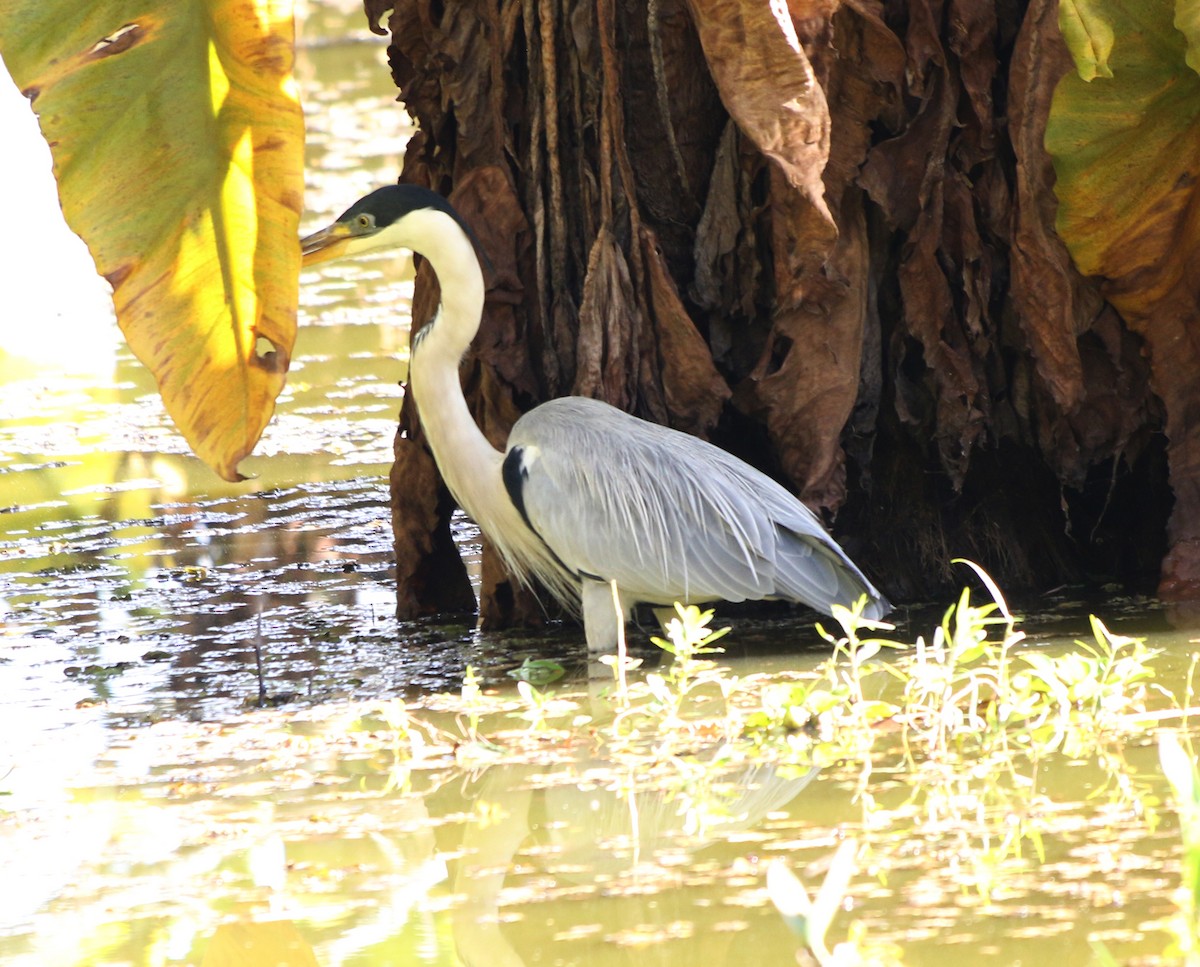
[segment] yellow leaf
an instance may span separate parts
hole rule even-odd
[[[0,6],[0,54],[33,106],[53,154],[61,202],[69,225],[86,241],[100,272],[111,282],[119,322],[134,352],[154,373],[169,413],[194,451],[226,479],[238,479],[237,464],[255,445],[282,389],[294,339],[300,253],[296,240],[302,200],[303,123],[291,76],[293,37],[291,0],[124,0],[79,6],[56,0],[8,0]]]
[[[1083,0],[1062,0],[1059,6],[1059,23],[1061,32],[1075,63],[1080,78],[1088,83],[1097,77],[1111,78],[1113,75],[1108,62],[1114,42],[1113,28],[1103,14],[1102,5]]]

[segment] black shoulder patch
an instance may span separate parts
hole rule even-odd
[[[525,452],[523,447],[514,446],[506,455],[502,465],[502,478],[506,491],[527,527],[542,543],[563,572],[577,580],[581,577],[580,572],[566,564],[531,522],[526,511],[524,496],[524,487],[528,479],[528,470],[524,463]]]
[[[526,512],[523,489],[529,475],[523,464],[524,449],[518,446],[509,450],[505,457],[502,467],[502,479],[507,493],[527,526],[534,530]]]

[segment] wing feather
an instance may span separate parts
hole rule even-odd
[[[521,496],[528,521],[557,557],[578,575],[616,581],[631,600],[664,603],[674,600],[739,600],[777,597],[800,601],[827,612],[833,602],[849,604],[864,592],[887,607],[882,598],[803,504],[774,481],[724,451],[694,437],[635,418],[599,401],[573,397],[547,402],[520,419],[510,435],[509,448],[521,447],[524,473]]]

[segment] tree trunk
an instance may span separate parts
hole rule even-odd
[[[896,601],[930,596],[961,580],[950,560],[972,557],[1009,589],[1036,589],[1087,579],[1158,580],[1171,503],[1161,407],[1141,341],[1074,266],[1054,230],[1053,172],[1042,141],[1053,87],[1071,64],[1058,33],[1056,3],[823,0],[627,0],[398,0],[388,20],[392,74],[420,131],[408,148],[402,178],[446,193],[475,229],[491,263],[486,319],[462,375],[476,418],[498,446],[521,411],[558,394],[585,394],[710,439],[778,477],[836,522],[835,534],[876,582]],[[448,499],[406,399],[392,480],[402,615],[463,606],[471,593],[450,541]],[[538,619],[539,607],[510,582],[486,547],[481,612],[488,626]],[[427,319],[436,300],[431,276],[419,273],[413,319]],[[392,4],[366,0],[372,23]]]

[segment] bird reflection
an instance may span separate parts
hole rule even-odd
[[[666,791],[638,787],[636,768],[624,775],[614,774],[610,764],[583,761],[574,775],[588,777],[592,766],[597,780],[562,783],[532,765],[490,767],[471,787],[476,812],[462,839],[463,856],[456,864],[452,885],[460,900],[451,913],[457,954],[466,967],[515,967],[544,959],[538,949],[557,940],[596,941],[615,934],[637,948],[637,937],[627,931],[651,927],[667,932],[691,929],[668,912],[675,904],[668,896],[696,884],[696,859],[690,855],[731,835],[754,829],[771,813],[785,808],[813,779],[816,769],[797,776],[785,774],[772,765],[753,765],[721,776],[713,797],[696,796],[696,789]],[[513,915],[514,907],[549,900],[546,923]],[[704,963],[724,963],[706,943]],[[700,914],[690,897],[682,919]],[[637,923],[628,923],[628,903],[632,899]],[[745,963],[739,952],[731,949],[729,963]]]

